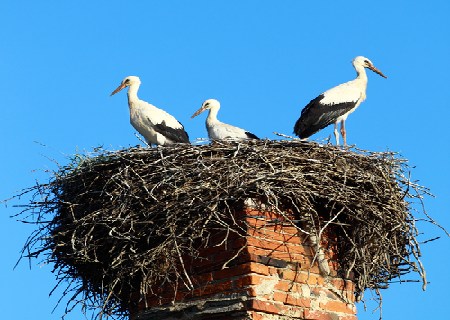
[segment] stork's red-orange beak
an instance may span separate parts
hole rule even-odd
[[[126,87],[126,85],[124,84],[119,85],[113,92],[112,92],[110,96],[111,96],[122,90],[122,89]]]

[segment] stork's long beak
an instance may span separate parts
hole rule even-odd
[[[387,78],[387,76],[386,76],[378,69],[372,65],[369,65],[368,68],[374,72],[378,74],[384,78]]]
[[[125,88],[127,86],[124,84],[119,85],[113,92],[112,92],[110,96],[114,95],[115,94]]]
[[[207,109],[206,108],[203,104],[202,107],[195,112],[191,117],[192,118],[196,117],[198,115]]]

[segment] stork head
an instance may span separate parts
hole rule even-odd
[[[375,67],[371,61],[367,58],[362,56],[359,56],[355,58],[354,57],[353,64],[356,70],[361,67],[367,68],[371,70],[376,73],[385,78],[387,78],[380,70]]]
[[[204,101],[200,109],[199,109],[190,117],[193,118],[195,117],[204,111],[207,110],[214,109],[218,110],[220,108],[220,104],[218,100],[214,99],[209,99],[205,101]]]
[[[123,89],[132,85],[140,85],[141,83],[139,77],[135,76],[127,76],[127,77],[123,79],[121,83],[111,94],[111,96],[115,94]]]

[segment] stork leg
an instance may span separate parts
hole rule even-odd
[[[337,127],[338,129],[338,125],[337,121],[334,125],[334,134],[336,142],[336,145],[339,145],[339,135]]]
[[[346,120],[342,120],[341,123],[340,131],[343,138],[343,145],[346,146],[347,146],[346,138],[345,121]]]

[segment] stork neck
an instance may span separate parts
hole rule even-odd
[[[210,109],[209,112],[207,119],[208,122],[216,122],[218,121],[217,116],[219,108],[215,107],[214,107]]]
[[[368,80],[365,68],[362,66],[358,66],[360,65],[356,66],[355,67],[357,74],[357,79],[359,79],[366,83],[367,83]]]
[[[132,101],[133,102],[139,100],[137,93],[139,88],[139,84],[131,84],[133,85],[129,86],[127,96],[128,94],[128,99],[130,105]]]

